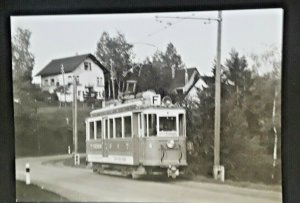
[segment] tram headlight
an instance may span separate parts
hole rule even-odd
[[[167,147],[170,148],[174,148],[175,144],[174,140],[169,140],[167,143]]]

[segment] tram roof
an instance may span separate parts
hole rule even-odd
[[[92,111],[90,114],[91,117],[102,116],[106,115],[110,115],[120,113],[132,111],[130,112],[140,112],[147,109],[151,109],[162,110],[166,109],[171,110],[184,110],[184,108],[173,105],[171,106],[155,105],[145,104],[141,101],[139,102],[133,103],[129,103],[121,104],[116,106],[112,106],[106,107]]]

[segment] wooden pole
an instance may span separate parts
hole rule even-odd
[[[67,115],[66,102],[66,93],[65,80],[65,76],[64,67],[62,63],[61,68],[61,70],[63,78],[63,83],[64,97],[64,106],[66,121],[67,125],[69,125],[69,119]]]
[[[74,76],[73,81],[73,106],[72,110],[73,114],[73,135],[74,153],[74,165],[78,165],[78,143],[77,126],[77,83],[76,76]]]

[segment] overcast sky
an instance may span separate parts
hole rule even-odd
[[[171,42],[174,44],[177,50],[187,67],[197,67],[200,73],[205,74],[210,73],[213,62],[216,55],[217,37],[217,24],[214,20],[209,23],[205,21],[195,20],[161,19],[162,23],[156,20],[155,16],[187,16],[216,18],[218,14],[216,10],[209,12],[192,12],[170,13],[128,14],[66,15],[44,16],[19,16],[11,18],[12,35],[14,35],[17,27],[29,29],[32,33],[31,40],[31,51],[35,57],[35,65],[33,73],[36,73],[44,67],[53,59],[71,56],[76,54],[95,53],[97,43],[103,31],[107,31],[111,36],[115,36],[118,31],[124,34],[128,42],[134,45],[135,62],[142,62],[147,56],[151,57],[156,50],[165,51],[167,43]],[[240,54],[247,55],[253,53],[258,54],[262,53],[270,46],[276,46],[280,51],[282,45],[283,9],[262,9],[260,10],[241,10],[223,11],[222,34],[222,63],[228,58],[228,54],[232,48],[236,49]],[[166,24],[170,21],[171,25]]]

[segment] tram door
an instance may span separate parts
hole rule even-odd
[[[108,157],[109,151],[109,146],[108,139],[109,135],[108,122],[110,120],[106,119],[103,119],[104,132],[103,135],[104,133],[103,140],[103,157]]]

